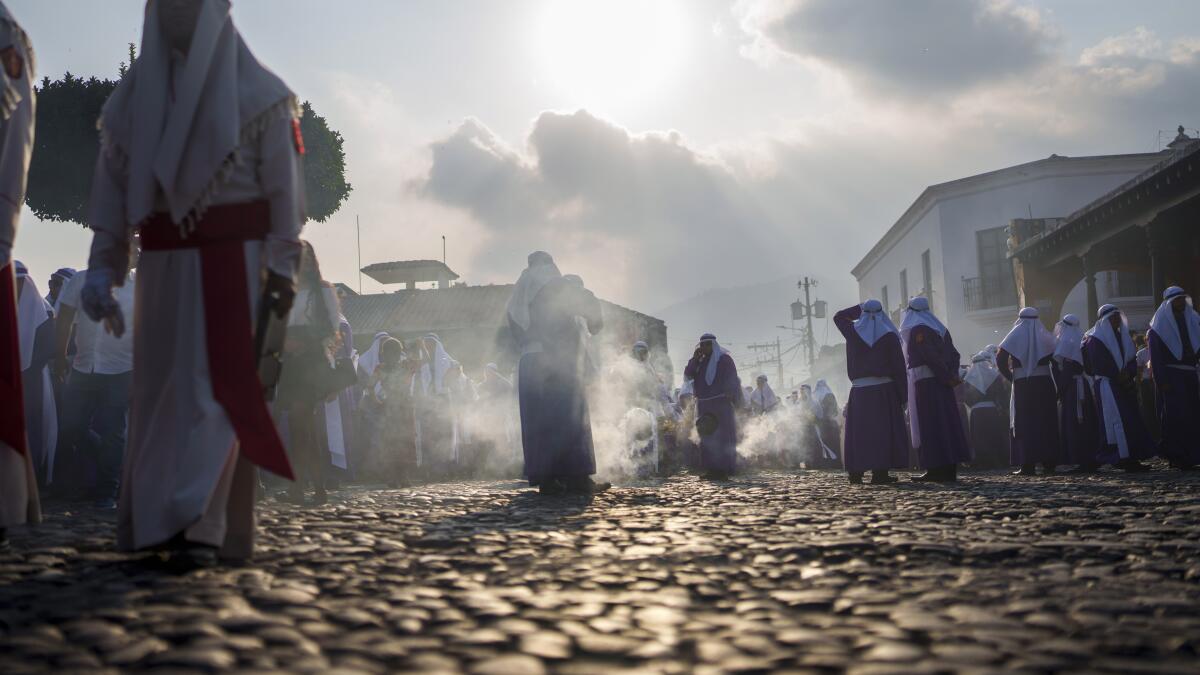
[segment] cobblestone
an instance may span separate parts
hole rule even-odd
[[[260,548],[253,563],[172,575],[155,553],[113,553],[114,513],[51,504],[44,525],[12,533],[13,547],[0,553],[0,672],[220,671],[545,673],[936,672],[1196,672],[1200,650],[1200,475],[1158,470],[1144,475],[1104,474],[1017,480],[997,473],[966,474],[959,485],[850,486],[843,475],[817,472],[753,474],[715,485],[687,475],[585,498],[542,498],[515,481],[451,483],[399,490],[343,489],[326,506],[308,509],[266,501],[260,506]]]

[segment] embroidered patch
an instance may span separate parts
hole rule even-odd
[[[302,156],[306,154],[304,142],[301,129],[301,123],[299,119],[293,119],[292,123],[293,139],[295,147],[297,153]]]
[[[14,47],[10,46],[0,50],[0,60],[6,73],[9,78],[15,80],[22,78],[24,70],[24,65],[22,56]]]

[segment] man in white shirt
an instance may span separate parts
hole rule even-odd
[[[87,271],[77,273],[66,285],[58,297],[57,338],[55,365],[56,376],[65,381],[59,454],[63,477],[77,473],[78,459],[86,454],[93,454],[97,466],[96,493],[97,505],[103,508],[115,508],[127,427],[133,355],[133,330],[125,331],[119,338],[106,330],[102,323],[93,321],[84,313],[78,311],[81,291],[86,282]],[[132,317],[134,309],[135,273],[130,271],[124,285],[114,288],[114,297],[126,317]],[[73,359],[68,359],[67,350],[73,334],[76,348]],[[99,440],[98,447],[89,448],[90,430]]]

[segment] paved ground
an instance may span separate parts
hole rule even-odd
[[[130,669],[416,671],[506,673],[841,671],[873,673],[1024,671],[1200,672],[1200,475],[1158,471],[1138,476],[1109,473],[1087,478],[1012,479],[994,474],[968,476],[958,486],[848,486],[842,476],[820,473],[753,475],[714,485],[684,475],[657,486],[616,489],[589,502],[581,498],[543,499],[513,483],[464,482],[409,490],[343,490],[329,506],[313,509],[273,504],[262,509],[262,551],[252,566],[169,575],[150,558],[111,553],[112,514],[58,507],[36,531],[15,533],[12,551],[0,554],[0,672]]]

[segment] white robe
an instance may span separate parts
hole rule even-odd
[[[129,437],[124,461],[117,541],[122,549],[139,549],[159,544],[185,530],[188,540],[225,547],[229,555],[247,556],[253,544],[253,493],[255,485],[253,465],[238,458],[233,428],[226,414],[213,397],[206,344],[199,251],[192,249],[142,252],[135,298],[134,364]],[[253,326],[260,297],[260,272],[264,266],[293,278],[298,255],[302,212],[303,179],[293,136],[291,116],[279,110],[256,142],[239,147],[244,161],[236,166],[228,181],[213,198],[214,206],[268,199],[272,218],[268,242],[246,242],[244,250]],[[121,246],[128,235],[123,222],[123,176],[100,156],[93,191],[93,227],[98,230],[92,258],[106,255],[105,247]]]
[[[35,105],[32,83],[34,76],[32,58],[25,35],[12,19],[7,10],[0,3],[0,48],[12,46],[22,55],[26,65],[25,76],[14,81],[0,70],[0,83],[4,89],[0,103],[0,269],[9,264],[21,206],[24,201],[27,172],[33,148]],[[40,509],[31,453],[19,454],[12,448],[0,443],[0,528],[25,523],[40,522]]]

